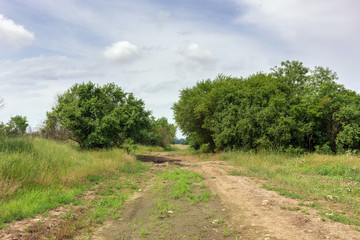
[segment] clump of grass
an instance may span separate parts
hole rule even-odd
[[[275,191],[277,191],[280,195],[289,197],[295,199],[302,199],[302,196],[299,195],[292,191],[288,190],[284,188],[275,187],[264,184],[263,183],[262,187],[268,190]]]
[[[281,206],[281,209],[291,211],[299,211],[302,209],[300,207],[296,207],[286,206],[288,207],[284,206]]]
[[[160,179],[164,181],[168,181],[172,182],[172,186],[168,193],[168,196],[174,199],[185,199],[189,200],[192,204],[196,204],[200,202],[204,202],[205,203],[209,201],[213,197],[211,193],[206,189],[205,190],[206,186],[203,182],[202,183],[203,179],[200,174],[181,169],[176,169],[174,170],[161,172]],[[199,183],[196,185],[199,190],[195,191],[195,183]]]

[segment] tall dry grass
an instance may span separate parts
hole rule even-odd
[[[104,178],[122,174],[129,172],[129,173],[138,171],[141,167],[139,163],[135,162],[135,158],[128,155],[122,150],[118,149],[114,149],[93,151],[83,151],[73,144],[69,143],[63,143],[37,138],[33,139],[27,138],[0,138],[0,230],[4,223],[17,219],[32,217],[47,210],[72,201],[93,183],[95,183]]]
[[[70,185],[78,182],[90,175],[96,175],[105,172],[112,172],[128,163],[134,162],[133,158],[120,149],[116,149],[92,151],[82,151],[72,143],[61,143],[49,140],[38,138],[33,139],[21,138],[1,138],[0,143],[0,197],[8,196],[15,192],[17,188],[39,186],[48,186],[54,184]]]

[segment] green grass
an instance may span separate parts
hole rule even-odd
[[[198,183],[202,182],[203,178],[197,173],[192,172],[180,169],[178,169],[171,171],[166,171],[161,174],[160,179],[174,182],[168,195],[175,199],[183,198],[184,197],[190,200],[195,204],[199,201],[207,201],[212,196],[207,190],[202,190],[200,195],[198,194],[192,194],[192,190],[194,186],[194,183]]]
[[[136,162],[134,158],[128,155],[122,150],[118,149],[91,151],[86,151],[80,150],[77,146],[72,143],[63,143],[37,138],[33,139],[23,138],[0,138],[0,225],[12,220],[32,217],[49,209],[55,208],[60,205],[74,201],[76,196],[82,193],[85,189],[106,179],[123,174],[134,174],[147,171],[148,167]],[[102,212],[101,206],[105,207],[115,203],[109,198],[98,204],[95,208]]]
[[[229,152],[216,156],[217,160],[222,160],[229,161],[237,168],[229,174],[232,175],[247,176],[262,180],[264,188],[269,190],[276,191],[281,195],[305,201],[313,201],[314,204],[308,206],[317,209],[331,209],[340,208],[349,212],[346,217],[328,217],[332,215],[323,215],[328,218],[348,224],[356,224],[360,214],[360,157],[351,154],[334,156],[330,155],[310,154],[297,156],[290,156],[285,154],[264,152],[257,153],[249,152]]]

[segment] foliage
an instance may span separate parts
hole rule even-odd
[[[147,129],[142,130],[141,135],[142,136],[141,143],[148,145],[156,146],[160,146],[164,148],[168,148],[169,145],[173,142],[175,138],[176,128],[174,124],[169,123],[167,119],[164,117],[157,119],[152,118],[150,122],[150,127]]]
[[[121,147],[128,153],[126,154],[134,154],[137,148],[137,146],[135,145],[133,140],[131,139],[126,139],[124,143]]]
[[[194,87],[181,90],[179,101],[173,105],[176,123],[189,140],[191,146],[198,150],[208,148],[212,151],[226,149],[271,149],[289,152],[317,151],[323,153],[360,149],[360,96],[354,92],[346,89],[336,82],[338,76],[328,68],[316,67],[312,70],[303,66],[302,62],[292,61],[281,62],[281,67],[274,67],[271,73],[258,73],[245,78],[238,78],[219,75],[214,81],[208,80],[198,82]]]
[[[20,136],[26,133],[26,130],[28,126],[27,120],[25,116],[21,116],[17,115],[18,116],[11,117],[10,121],[8,123],[4,124],[5,123],[0,123],[0,135],[4,135],[10,137]]]
[[[47,113],[46,125],[43,131],[48,135],[57,134],[53,131],[62,131],[73,140],[79,143],[82,148],[103,148],[121,145],[128,137],[139,143],[142,137],[137,131],[148,128],[150,123],[150,112],[145,110],[144,102],[135,98],[133,94],[123,92],[121,88],[112,83],[101,86],[88,82],[89,83],[76,84],[63,94],[58,96],[57,105],[51,109],[53,110]]]

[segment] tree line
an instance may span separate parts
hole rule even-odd
[[[97,149],[115,147],[136,143],[150,145],[157,145],[165,148],[174,141],[176,129],[174,125],[169,123],[166,118],[155,119],[152,115],[150,111],[145,110],[145,105],[143,101],[134,97],[133,93],[126,93],[119,87],[113,83],[106,84],[102,86],[89,82],[74,85],[64,93],[58,96],[55,106],[48,112],[44,125],[41,129],[41,135],[47,138],[58,140],[72,140],[78,143],[81,148],[92,149]],[[28,125],[25,117],[17,116],[12,118],[7,124],[0,123],[0,135],[7,136],[19,136],[24,134]],[[0,109],[3,105],[3,99],[0,103]]]
[[[355,92],[347,89],[342,85],[335,82],[338,78],[335,72],[327,68],[319,67],[311,69],[296,61],[285,61],[278,67],[272,68],[270,73],[257,73],[245,78],[220,75],[214,80],[205,80],[198,82],[194,87],[182,89],[179,99],[173,106],[176,124],[188,138],[191,146],[196,149],[205,152],[234,149],[262,149],[297,152],[312,151],[327,153],[343,152],[347,150],[356,150],[360,148],[360,96]]]

